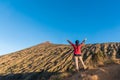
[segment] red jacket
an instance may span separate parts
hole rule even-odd
[[[71,42],[69,40],[68,42],[73,46],[74,50],[74,54],[81,54],[81,49],[84,44],[85,43],[82,43],[77,46]]]

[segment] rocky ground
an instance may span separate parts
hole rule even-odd
[[[119,66],[120,68],[120,60],[119,62],[120,54],[120,43],[109,43],[93,44],[89,44],[85,45],[82,49],[82,55],[85,63],[89,68],[89,70],[85,71],[82,70],[83,67],[80,64],[80,72],[75,72],[74,68],[75,68],[74,64],[73,55],[73,50],[71,46],[69,45],[57,44],[53,44],[48,42],[44,42],[46,43],[39,44],[35,46],[19,51],[12,53],[6,55],[0,56],[0,80],[118,80],[120,79],[119,75],[120,71]]]

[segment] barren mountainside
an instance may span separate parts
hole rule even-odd
[[[70,45],[58,44],[54,44],[47,42],[40,44],[26,49],[9,54],[1,56],[0,57],[0,80],[65,80],[77,80],[75,79],[74,79],[74,75],[77,76],[74,69],[75,68],[73,56],[73,49]],[[91,79],[86,79],[83,77],[81,77],[82,73],[83,71],[83,74],[88,74],[90,70],[100,68],[98,67],[103,67],[103,69],[109,70],[104,67],[112,64],[113,65],[119,66],[120,60],[119,62],[120,54],[120,43],[102,43],[100,44],[89,44],[85,45],[82,49],[82,53],[83,59],[85,63],[89,68],[89,70],[84,72],[84,71],[81,70],[79,77],[80,77],[78,80],[89,80]],[[80,64],[80,68],[82,69],[82,67]],[[92,71],[90,71],[94,73],[91,74],[96,74]],[[94,72],[98,71],[99,72],[99,70],[97,70]],[[99,80],[97,77],[96,80]],[[92,77],[91,80],[93,80]],[[102,80],[104,79],[99,79]],[[108,78],[106,79],[108,80]]]

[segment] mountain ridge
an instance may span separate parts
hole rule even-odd
[[[37,76],[36,79],[37,80],[41,80],[41,78],[48,79],[50,79],[50,77],[55,75],[56,74],[63,77],[63,75],[66,76],[64,75],[72,74],[74,71],[75,65],[74,67],[73,54],[73,49],[70,45],[64,44],[54,44],[49,42],[45,42],[31,47],[29,48],[24,49],[13,53],[1,56],[0,57],[0,76],[2,76],[9,75],[9,74],[13,75],[12,78],[15,78],[15,80],[19,80],[17,76],[17,79],[15,75],[16,74],[24,73],[22,74],[29,73],[34,73],[30,75],[32,76]],[[120,43],[118,42],[116,43],[110,43],[92,44],[86,44],[82,49],[82,53],[83,59],[86,65],[91,69],[101,66],[107,65],[113,63],[119,63],[120,51]],[[31,76],[28,74],[24,75],[20,75],[21,79],[24,80],[34,79],[33,80],[35,79],[29,77]],[[5,77],[0,77],[2,78],[0,80],[5,80]],[[80,68],[82,69],[82,67],[80,64]],[[8,76],[5,76],[9,78],[6,79],[11,78]]]

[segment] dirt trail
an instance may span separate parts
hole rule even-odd
[[[104,67],[100,67],[95,69],[91,69],[86,71],[83,71],[73,74],[74,75],[64,80],[120,80],[120,75],[119,77],[120,73],[120,64],[111,64],[109,65],[108,65]]]

